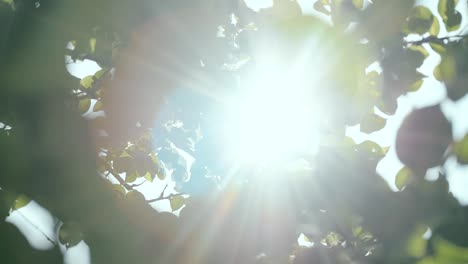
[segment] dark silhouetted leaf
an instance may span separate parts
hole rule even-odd
[[[78,224],[71,222],[67,222],[69,223],[64,223],[60,228],[59,235],[59,239],[60,243],[64,245],[68,248],[72,247],[76,245],[81,241],[83,240],[83,234]]]
[[[446,28],[448,32],[452,31],[457,30],[460,26],[462,18],[461,14],[455,9],[458,3],[458,0],[440,0],[438,4],[438,9],[439,13],[442,18]]]
[[[427,7],[421,6],[417,6],[413,8],[413,9],[408,21],[408,28],[409,32],[419,34],[423,34],[427,32],[432,28],[433,24],[434,17],[431,12]]]
[[[438,105],[428,107],[415,110],[406,117],[398,131],[397,138],[395,146],[397,155],[401,162],[413,171],[421,172],[438,165],[442,162],[444,154],[452,139],[451,125],[446,118]]]

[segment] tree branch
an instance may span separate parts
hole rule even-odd
[[[108,165],[110,164],[106,164],[106,167],[109,173],[125,188],[129,191],[134,191],[133,187],[127,183],[122,179],[118,173],[114,172],[112,168]],[[108,176],[107,174],[106,176]]]
[[[435,43],[444,44],[444,41],[449,40],[449,41],[454,38],[457,39],[462,39],[466,37],[468,37],[468,35],[452,35],[454,36],[449,36],[438,38],[439,37],[430,36],[419,40],[413,41],[405,41],[406,44],[415,45],[421,45],[425,43],[429,43],[431,42]]]
[[[148,203],[150,203],[162,200],[171,199],[171,198],[183,195],[186,195],[186,193],[174,193],[167,196],[163,197],[160,196],[160,197],[148,200],[145,201]]]

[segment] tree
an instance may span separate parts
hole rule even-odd
[[[397,192],[393,192],[375,171],[377,163],[385,156],[388,149],[368,140],[358,145],[345,135],[347,125],[360,124],[362,132],[369,133],[384,128],[386,121],[374,109],[392,115],[396,110],[399,96],[418,89],[427,77],[417,71],[432,50],[442,57],[432,76],[446,85],[448,100],[457,101],[466,95],[468,42],[462,21],[468,16],[457,0],[438,0],[436,13],[414,1],[319,0],[309,4],[331,21],[331,26],[303,13],[295,1],[279,0],[270,8],[253,13],[242,1],[145,1],[72,0],[52,1],[5,0],[0,3],[0,119],[2,123],[0,134],[0,214],[3,218],[33,200],[44,206],[63,223],[52,241],[54,248],[49,251],[39,251],[31,248],[15,228],[1,221],[0,257],[4,263],[60,263],[59,244],[68,248],[83,240],[90,246],[92,263],[466,263],[468,258],[467,211],[449,192],[444,162],[454,156],[461,165],[468,162],[468,137],[454,141],[450,123],[437,105],[415,110],[408,115],[399,130],[396,145],[397,156],[405,166],[396,176]],[[249,83],[256,71],[266,65],[275,71],[269,78],[289,72],[302,59],[298,75],[287,78],[281,91],[291,92],[298,79],[306,89],[303,96],[323,107],[320,128],[325,133],[316,155],[300,157],[313,166],[290,170],[283,163],[269,164],[261,173],[254,167],[246,167],[232,175],[225,145],[215,125],[225,117],[218,115],[225,100],[239,90],[238,81]],[[91,59],[103,69],[81,80],[69,75],[64,64],[64,55],[74,60]],[[139,191],[140,183],[153,182],[172,182],[156,197],[147,197]],[[439,178],[433,182],[425,179],[426,170],[439,167]],[[160,201],[168,201],[173,213],[155,209],[151,206]],[[298,246],[297,239],[300,234],[315,244],[311,247]],[[373,62],[379,62],[382,72],[365,72]],[[310,77],[319,69],[324,81],[317,83]],[[103,116],[82,118],[85,113],[105,111]],[[184,152],[197,157],[193,164],[185,159]],[[431,238],[422,238],[430,230]]]

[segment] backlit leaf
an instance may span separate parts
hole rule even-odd
[[[468,164],[468,134],[460,141],[455,143],[454,150],[455,153],[457,157],[457,161],[461,164]]]
[[[406,185],[411,177],[412,173],[410,169],[406,167],[403,167],[397,174],[395,178],[395,186],[399,189],[397,190],[402,190]]]
[[[92,75],[88,76],[87,76],[83,78],[80,82],[81,86],[86,89],[90,89],[93,85],[94,81],[94,79]]]
[[[353,5],[358,9],[362,9],[363,7],[364,1],[362,0],[352,0]]]
[[[185,203],[185,198],[181,195],[177,195],[170,198],[170,204],[172,211],[175,211],[181,208]]]
[[[21,208],[29,204],[31,201],[27,196],[23,195],[19,195],[15,200],[14,204],[12,208],[14,210],[20,209]]]
[[[91,105],[91,100],[88,98],[84,98],[86,99],[81,99],[78,104],[78,108],[79,112],[83,114],[84,113],[86,113],[89,109]]]
[[[434,17],[431,12],[427,7],[423,6],[417,6],[412,9],[412,11],[408,21],[408,25],[407,26],[410,33],[423,34],[429,31],[431,28],[433,24]]]
[[[386,122],[387,121],[383,118],[379,116],[374,113],[369,113],[371,114],[366,115],[364,119],[361,121],[360,126],[360,130],[365,133],[371,133],[375,131],[377,131],[381,129],[385,126]]]
[[[442,58],[442,59],[439,65],[434,69],[434,73],[433,73],[435,78],[440,81],[451,81],[455,79],[456,75],[456,63],[455,59],[451,56],[447,55]]]
[[[439,34],[440,30],[440,24],[437,18],[435,17],[433,17],[433,22],[429,30],[430,35],[433,36],[437,36]]]
[[[458,3],[458,0],[440,0],[438,6],[438,11],[440,15],[441,16],[446,28],[448,32],[452,31],[457,30],[460,26],[462,18],[461,14],[455,9]]]
[[[93,107],[93,111],[96,112],[103,110],[103,105],[101,101],[97,101]]]
[[[419,90],[419,89],[422,85],[424,82],[424,80],[422,79],[419,80],[410,85],[408,90],[412,92]]]

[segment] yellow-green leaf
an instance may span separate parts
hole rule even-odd
[[[434,76],[437,80],[442,81],[451,81],[455,79],[456,75],[456,62],[454,57],[450,55],[445,55],[442,59],[440,63],[434,70]]]
[[[460,27],[462,18],[462,16],[456,9],[457,3],[458,5],[458,0],[439,0],[438,9],[440,16],[441,16],[446,28],[448,32],[456,30]]]
[[[81,86],[86,89],[88,89],[92,87],[94,82],[94,79],[92,75],[88,76],[87,76],[83,78],[80,82]]]
[[[353,5],[358,9],[362,9],[363,7],[363,5],[364,1],[362,0],[352,0]]]
[[[383,118],[379,116],[374,113],[369,113],[371,114],[366,115],[360,124],[360,130],[365,133],[369,133],[380,130],[381,129],[385,126],[386,122],[387,121]]]
[[[14,210],[20,209],[20,208],[24,207],[30,203],[31,201],[27,196],[23,195],[20,195],[15,199],[14,204],[12,208]]]
[[[138,203],[143,202],[147,201],[146,200],[143,194],[138,191],[134,190],[133,191],[129,191],[126,195],[126,198],[133,202],[137,202]]]
[[[177,195],[170,198],[170,204],[172,211],[175,211],[181,208],[185,203],[185,198],[181,195]]]
[[[409,32],[419,34],[423,34],[429,31],[431,28],[433,24],[434,17],[431,12],[427,7],[423,6],[415,6],[412,10],[410,16],[408,20],[407,28]]]
[[[90,38],[89,41],[90,50],[93,54],[95,52],[96,48],[96,38]]]
[[[419,90],[419,89],[422,85],[424,81],[423,79],[420,79],[409,86],[409,91],[413,92]]]
[[[103,105],[101,101],[97,101],[94,105],[93,107],[93,111],[96,112],[101,111],[103,109]]]
[[[81,99],[78,104],[78,108],[79,112],[83,114],[84,113],[86,113],[89,109],[91,105],[91,100],[88,98],[84,98],[86,99]]]
[[[427,227],[421,225],[416,228],[413,234],[408,238],[407,245],[407,251],[410,256],[415,257],[422,257],[426,254],[426,250],[428,241],[422,237],[427,230]]]
[[[410,179],[412,174],[411,170],[409,168],[405,167],[403,167],[397,174],[395,178],[395,186],[399,189],[397,190],[402,190],[406,185]]]
[[[446,50],[444,46],[442,44],[433,42],[430,42],[430,45],[432,49],[436,52],[440,54],[444,54]]]
[[[425,58],[427,58],[429,55],[429,53],[423,46],[419,45],[413,45],[408,48],[409,50],[421,53],[424,57]]]
[[[153,182],[154,178],[154,175],[150,174],[152,173],[147,172],[144,176],[145,179],[150,182]]]
[[[434,15],[432,24],[429,30],[430,35],[433,36],[437,36],[439,34],[440,30],[440,24],[437,18]]]
[[[138,173],[135,171],[131,172],[130,172],[126,174],[125,179],[126,182],[131,183],[135,181],[138,177]]]
[[[468,134],[464,136],[464,138],[460,141],[455,143],[454,150],[455,153],[457,157],[458,162],[461,164],[468,164]]]

